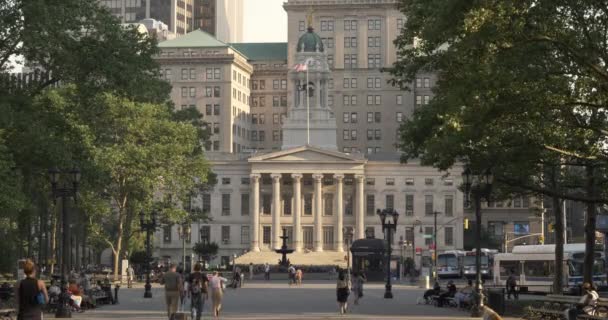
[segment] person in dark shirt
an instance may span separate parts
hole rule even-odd
[[[450,280],[448,283],[447,288],[448,291],[443,293],[439,295],[438,303],[438,307],[442,307],[445,303],[448,298],[452,298],[456,295],[457,289],[453,281]]]
[[[194,267],[194,272],[190,274],[188,281],[189,285],[188,294],[190,296],[192,305],[192,319],[200,320],[203,312],[204,301],[208,299],[208,280],[207,275],[201,272],[201,264],[197,263]]]
[[[36,276],[35,264],[29,259],[25,261],[23,269],[26,276],[26,278],[20,281],[15,287],[16,293],[15,291],[16,302],[18,306],[18,315],[17,320],[42,320],[42,306],[48,302],[48,295],[46,287],[43,281],[37,279]],[[43,301],[39,301],[38,295],[43,295]]]

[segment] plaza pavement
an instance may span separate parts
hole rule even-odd
[[[317,281],[310,283],[305,283],[300,287],[290,287],[283,281],[264,282],[253,281],[238,289],[227,289],[224,298],[222,319],[266,319],[270,320],[313,319],[427,319],[431,320],[458,319],[471,319],[467,313],[453,308],[438,308],[426,305],[417,305],[415,300],[422,295],[423,290],[415,287],[399,285],[393,286],[394,300],[383,299],[384,285],[377,283],[367,284],[360,305],[356,306],[349,303],[350,313],[343,315],[338,314],[334,281]],[[74,319],[100,320],[105,319],[166,319],[164,290],[156,283],[153,287],[153,299],[143,299],[143,289],[141,285],[131,289],[121,288],[119,292],[119,304],[102,306],[97,309],[73,314]],[[208,307],[211,301],[206,301],[204,309],[203,319],[211,319]]]

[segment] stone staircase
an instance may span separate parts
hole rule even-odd
[[[287,257],[291,263],[297,266],[320,266],[335,265],[343,267],[346,267],[347,262],[346,257],[346,252],[325,251],[323,252],[304,252],[288,254]],[[247,265],[251,263],[258,265],[267,263],[271,265],[276,265],[282,255],[271,251],[262,251],[260,252],[248,252],[236,258],[236,264],[243,264]]]

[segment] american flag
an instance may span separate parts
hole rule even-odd
[[[306,62],[304,63],[296,64],[294,68],[295,71],[297,72],[301,72],[306,71],[308,67],[307,68],[307,64]]]

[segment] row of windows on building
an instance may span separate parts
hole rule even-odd
[[[414,186],[416,181],[419,180],[412,177],[403,178],[403,182],[397,182],[402,178],[386,177],[384,181],[386,186],[394,186],[401,183],[407,186]],[[529,206],[530,198],[525,196],[520,196],[512,199],[516,205],[523,202],[525,207]],[[433,186],[437,183],[435,178],[426,177],[428,178],[422,178],[423,184],[426,186]],[[441,178],[439,184],[445,186],[454,186],[454,180],[450,178]],[[222,177],[220,180],[222,185],[231,185],[233,181],[231,177]],[[367,186],[376,186],[376,178],[366,177],[365,182]],[[250,185],[250,178],[246,177],[240,177],[240,185]],[[331,177],[323,179],[322,183],[326,186],[334,184],[334,181]],[[313,180],[309,178],[304,178],[302,183],[306,186],[312,186]],[[343,180],[345,185],[353,185],[354,182],[352,178],[347,177]],[[272,180],[268,178],[264,178],[261,183],[264,185],[271,185]],[[291,185],[292,181],[288,179],[282,180],[283,185]],[[210,196],[207,193],[206,196]]]
[[[218,98],[221,97],[221,90],[220,86],[208,86],[204,88],[204,97],[214,98]],[[196,98],[197,96],[197,88],[195,87],[181,87],[181,97],[184,98]]]
[[[287,96],[272,96],[272,106],[275,107],[287,107]],[[251,107],[265,107],[266,105],[266,97],[264,96],[253,96],[255,97],[251,97]]]
[[[205,68],[205,76],[200,79],[207,80],[221,80],[221,68]],[[181,68],[181,80],[198,80],[197,68]],[[172,80],[166,77],[171,75],[170,69],[165,69],[164,74],[164,80]],[[162,79],[163,77],[163,71],[161,68],[160,73]]]
[[[320,25],[320,31],[324,32],[329,31],[335,31],[335,19],[331,18],[321,18]],[[358,29],[359,21],[365,21],[351,18],[346,18],[343,20],[344,24],[344,31],[356,32]],[[373,18],[371,19],[367,19],[367,31],[378,31],[382,30],[382,18]],[[299,31],[301,32],[306,31],[307,26],[304,20],[299,20]],[[404,18],[400,18],[396,20],[397,29],[400,30],[404,27]]]
[[[356,106],[358,103],[358,95],[348,95],[346,94],[342,96],[343,106]],[[367,105],[381,105],[382,101],[382,95],[367,95]],[[403,95],[399,94],[395,96],[395,101],[396,105],[403,105]],[[430,96],[424,96],[424,100],[420,100],[426,102],[427,105],[430,100]],[[333,95],[330,95],[332,104],[329,105],[333,107]],[[422,95],[418,97],[423,97]]]
[[[236,226],[227,225],[220,225],[220,233],[221,245],[225,245],[236,244],[232,239],[231,229]],[[396,235],[393,239],[393,244],[397,244],[399,240],[406,239],[404,240],[412,244],[417,229],[413,227],[406,227],[403,235],[399,236],[398,240]],[[454,227],[450,226],[443,226],[443,232],[444,246],[454,246]],[[240,245],[250,245],[250,225],[240,225]],[[207,225],[201,227],[199,231],[200,239],[201,243],[211,243],[212,236],[211,233],[211,226]],[[323,242],[327,244],[333,244],[334,226],[324,226],[323,231],[324,237]],[[262,226],[262,243],[268,246],[271,242],[271,226]],[[424,227],[424,242],[427,246],[431,245],[434,241],[432,237],[434,231],[433,227]],[[165,226],[163,229],[163,243],[172,243],[172,226]],[[376,227],[372,226],[367,226],[365,232],[368,237],[375,238],[375,233]],[[192,243],[192,233],[186,235],[185,242]],[[305,233],[310,233],[312,227],[303,227]],[[287,227],[289,235],[293,232],[292,227]],[[347,226],[344,228],[353,230],[355,226]],[[290,239],[293,237],[289,237],[288,242],[290,246]],[[351,239],[345,239],[345,241],[351,241]]]
[[[254,124],[265,124],[265,114],[260,113],[262,114],[251,114],[251,123]],[[283,124],[285,119],[286,119],[286,113],[273,113],[273,124]]]
[[[351,123],[355,124],[358,123],[358,112],[343,112],[343,123]],[[367,112],[367,123],[381,123],[382,119],[381,112]],[[404,116],[403,112],[396,112],[396,116],[395,119],[397,123],[403,122]]]
[[[286,90],[287,88],[287,80],[285,79],[273,79],[273,87],[271,87],[275,90]],[[254,90],[265,90],[266,88],[266,80],[252,80],[252,85],[251,89]]]
[[[415,195],[407,192],[404,196],[404,207],[399,208],[395,206],[395,194],[386,194],[384,197],[384,203],[377,202],[376,195],[372,194],[366,194],[366,216],[375,216],[377,208],[395,209],[405,216],[415,216]],[[232,201],[232,193],[223,193],[221,196],[221,206],[219,215],[224,216],[229,216],[233,214]],[[325,193],[322,200],[323,206],[322,216],[330,216],[334,215],[334,193]],[[447,194],[443,196],[443,207],[438,209],[444,210],[439,214],[449,217],[454,216],[454,195]],[[293,195],[289,194],[282,194],[281,199],[282,207],[280,211],[283,216],[289,216],[293,214]],[[260,213],[263,215],[271,215],[272,211],[272,194],[266,193],[261,193]],[[424,201],[423,214],[427,216],[434,215],[437,209],[435,205],[435,196],[431,194],[425,194]],[[302,195],[303,203],[302,216],[312,216],[313,212],[313,193],[305,193]],[[343,206],[345,215],[350,216],[354,215],[354,202],[355,198],[354,194],[343,194],[344,200]],[[246,216],[250,214],[250,197],[249,193],[241,193],[240,216]],[[202,211],[212,215],[217,213],[212,207],[210,194],[203,194],[202,205]]]
[[[377,48],[381,48],[381,36],[372,36],[367,38],[367,47],[370,49]],[[357,37],[344,37],[344,49],[357,48],[359,42]],[[335,41],[333,37],[327,37],[322,39],[325,49],[333,49],[335,46]]]
[[[233,244],[231,241],[231,225],[220,225],[221,235],[221,244],[224,245]],[[212,238],[211,237],[211,226],[205,225],[206,226],[201,226],[199,230],[200,240],[203,243],[210,243]],[[250,230],[248,225],[240,226],[240,244],[250,244]],[[163,227],[163,243],[171,243],[173,239],[172,238],[172,230],[173,226],[169,225]],[[192,233],[186,235],[184,239],[186,243],[192,243]]]
[[[235,70],[233,70],[233,81],[234,81],[247,88],[250,88],[250,80],[243,74]]]

